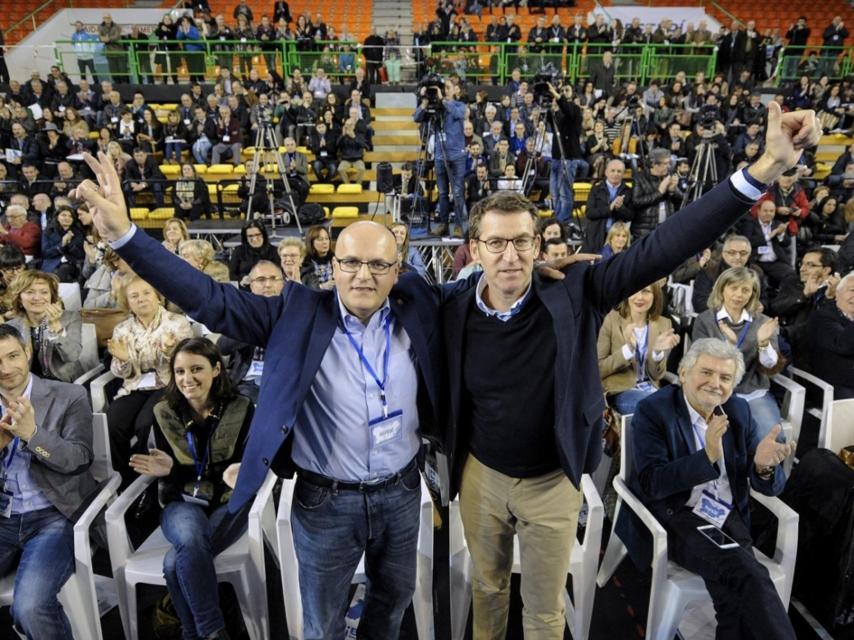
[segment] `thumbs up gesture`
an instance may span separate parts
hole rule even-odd
[[[756,466],[771,467],[778,465],[795,452],[796,446],[796,442],[786,443],[779,443],[775,440],[779,435],[782,429],[781,425],[777,423],[759,444],[754,455],[754,462]]]

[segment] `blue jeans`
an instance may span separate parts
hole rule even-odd
[[[551,162],[550,181],[550,190],[552,198],[554,215],[562,222],[567,222],[572,219],[573,203],[573,186],[577,165],[577,160],[561,160],[553,158]]]
[[[72,633],[69,621],[57,598],[59,591],[74,571],[73,524],[55,508],[51,507],[22,514],[15,514],[8,518],[0,518],[0,575],[6,575],[17,567],[14,588],[14,599],[11,612],[15,626],[31,639],[48,640],[72,640]]]
[[[392,486],[370,493],[351,490],[336,490],[311,484],[300,477],[295,488],[292,515],[292,528],[299,569],[305,640],[339,640],[344,639],[349,587],[363,553],[368,581],[364,609],[358,629],[359,638],[381,639],[398,638],[403,615],[414,594],[420,505],[420,479],[418,469],[413,469]]]
[[[219,506],[209,517],[200,505],[178,501],[167,504],[161,515],[161,527],[166,538],[173,546],[164,557],[164,575],[169,592],[182,625],[182,637],[189,640],[207,636],[224,628],[225,623],[218,601],[217,579],[214,564],[215,556],[240,538],[247,528],[247,518],[251,502],[235,514],[229,514],[227,505]]]
[[[647,390],[633,388],[609,397],[609,403],[616,411],[622,415],[628,415],[634,413],[639,402],[655,392],[655,389]]]
[[[164,160],[173,160],[178,164],[181,160],[181,153],[186,143],[180,142],[167,142],[165,145],[165,153]]]
[[[202,135],[192,146],[192,154],[197,163],[202,164],[207,164],[207,157],[213,145],[206,136]]]
[[[440,158],[436,158],[434,165],[439,194],[439,221],[447,225],[449,218],[450,200],[449,196],[448,171],[450,169],[450,188],[453,192],[455,217],[457,222],[464,230],[468,230],[468,220],[465,205],[465,169],[466,159],[464,155],[456,159],[448,160],[446,170],[446,163]]]
[[[766,392],[764,395],[748,402],[752,416],[758,427],[758,437],[761,439],[765,437],[776,424],[780,424],[782,420],[779,407],[771,392]],[[781,433],[780,439],[783,438]]]

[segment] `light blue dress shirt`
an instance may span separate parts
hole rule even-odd
[[[295,424],[293,435],[292,459],[299,468],[345,482],[373,481],[393,475],[406,466],[416,455],[420,447],[419,426],[416,401],[418,382],[415,360],[410,339],[400,323],[393,318],[388,300],[370,319],[366,326],[350,313],[337,297],[340,313],[339,324],[329,345]],[[379,387],[361,360],[345,331],[345,327],[362,350],[377,376],[382,380],[386,341],[385,322],[391,317],[389,369],[385,386],[389,412],[402,410],[402,424],[398,437],[372,448],[369,421],[384,416]]]

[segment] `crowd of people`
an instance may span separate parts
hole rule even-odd
[[[91,413],[80,385],[83,313],[95,310],[107,337],[101,353],[118,382],[107,409],[111,457],[124,489],[141,473],[160,478],[159,491],[146,492],[134,511],[141,520],[161,506],[158,521],[173,548],[163,561],[167,587],[186,635],[226,639],[211,559],[245,529],[250,500],[268,472],[298,468],[294,525],[307,637],[331,638],[343,629],[346,575],[365,553],[373,577],[362,622],[365,633],[392,638],[412,597],[420,483],[416,469],[421,435],[450,455],[450,494],[460,494],[462,519],[473,560],[474,628],[491,637],[503,634],[516,512],[559,533],[556,537],[515,529],[525,541],[521,568],[543,588],[523,591],[530,632],[562,634],[566,568],[581,501],[578,483],[600,460],[603,399],[620,414],[642,414],[639,431],[660,439],[674,391],[661,388],[680,343],[694,341],[678,370],[699,444],[684,455],[706,455],[694,485],[708,488],[738,516],[724,528],[745,547],[746,496],[715,482],[726,427],[713,410],[723,404],[748,451],[737,470],[766,492],[779,492],[791,444],[779,443],[780,406],[770,390],[770,377],[792,363],[834,384],[837,399],[854,396],[854,144],[841,154],[825,179],[818,180],[814,153],[822,130],[854,130],[854,83],[807,76],[763,104],[760,67],[734,62],[712,78],[682,74],[647,86],[613,80],[618,47],[578,87],[555,78],[531,86],[517,67],[497,104],[456,76],[419,91],[415,120],[422,123],[432,166],[407,163],[395,179],[407,216],[427,207],[433,179],[439,188],[439,236],[454,218],[467,238],[455,257],[456,284],[432,289],[408,224],[356,223],[335,240],[322,223],[274,246],[264,222],[248,219],[229,258],[189,234],[187,222],[212,213],[207,187],[192,163],[244,165],[238,192],[244,212],[266,208],[266,187],[240,155],[267,122],[276,122],[288,181],[298,205],[306,200],[309,181],[361,181],[371,140],[370,78],[358,69],[343,101],[319,67],[308,82],[297,69],[287,80],[251,69],[239,80],[225,65],[209,93],[196,81],[161,124],[140,90],[126,106],[109,80],[73,82],[56,66],[46,80],[13,81],[0,103],[0,194],[5,220],[0,229],[3,324],[0,328],[0,443],[4,448],[0,533],[13,551],[50,548],[50,571],[19,565],[13,619],[31,637],[69,637],[68,622],[55,595],[73,569],[71,516],[91,492]],[[131,224],[127,212],[144,198],[175,207],[159,243]],[[738,596],[762,603],[758,626],[777,615],[767,580],[741,559],[752,578]],[[660,466],[674,463],[644,449],[635,488],[655,496]],[[363,529],[365,499],[376,499],[391,513],[380,536]],[[535,258],[567,268],[559,297],[549,293],[548,270],[534,277]],[[59,294],[59,283],[79,283],[83,310],[66,310]],[[702,573],[687,542],[679,561]],[[574,185],[592,179],[586,201],[576,201]],[[719,179],[695,172],[704,153]],[[234,16],[250,25],[255,17],[242,0]],[[717,374],[716,402],[709,403],[707,371]],[[435,353],[437,330],[447,333],[448,353]],[[566,394],[555,381],[577,379],[579,392]],[[177,179],[165,180],[160,165],[179,164]],[[679,507],[698,502],[678,485]],[[790,629],[776,619],[774,637],[789,637]],[[341,546],[346,535],[365,542],[354,549]],[[13,569],[16,559],[6,552],[0,570]],[[689,285],[693,295],[677,299],[678,285]],[[389,540],[404,541],[383,561]],[[38,408],[53,398],[61,414]],[[538,218],[547,205],[555,217]]]

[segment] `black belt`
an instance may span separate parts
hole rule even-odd
[[[417,463],[414,457],[405,467],[398,472],[388,477],[372,481],[354,482],[349,482],[339,481],[308,470],[298,469],[298,473],[299,479],[319,487],[328,488],[335,490],[345,490],[358,491],[364,493],[372,493],[398,484],[401,479],[417,468]]]

